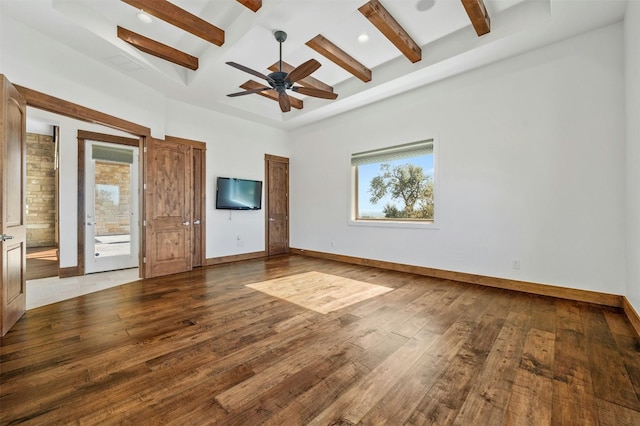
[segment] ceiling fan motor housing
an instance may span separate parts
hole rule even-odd
[[[279,71],[281,72],[274,72],[269,74],[268,77],[273,81],[268,83],[278,92],[283,91],[292,87],[293,83],[289,80],[286,79],[288,73]]]
[[[280,43],[284,42],[285,41],[287,37],[287,33],[281,30],[275,30],[273,33],[276,40],[277,41]]]

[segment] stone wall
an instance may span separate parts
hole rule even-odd
[[[26,194],[27,214],[26,219],[27,247],[42,247],[55,246],[55,178],[54,163],[55,147],[52,135],[42,135],[27,133],[27,175]]]
[[[124,164],[112,163],[100,161],[96,161],[95,168],[96,199],[95,212],[96,236],[117,235],[126,235],[130,234],[130,222],[131,218],[130,213],[130,164]]]

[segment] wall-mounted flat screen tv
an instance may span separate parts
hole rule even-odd
[[[216,191],[216,209],[241,210],[257,210],[261,209],[262,190],[262,181],[234,178],[222,177],[218,177]]]

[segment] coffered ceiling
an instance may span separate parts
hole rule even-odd
[[[170,0],[1,0],[2,12],[71,48],[175,99],[216,111],[283,128],[296,128],[562,39],[576,34],[622,20],[627,0]],[[279,46],[273,35],[275,30],[285,31],[288,37],[282,46],[285,73],[311,59],[317,60],[322,65],[299,85],[337,93],[335,101],[291,92],[291,111],[283,113],[277,102],[277,92],[271,91],[232,98],[226,94],[269,85],[263,78],[225,64],[230,61],[265,75],[278,69]],[[151,16],[151,23],[142,22],[137,16],[141,9]]]

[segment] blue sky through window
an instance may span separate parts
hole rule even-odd
[[[386,204],[393,201],[387,196],[380,200],[375,204],[370,203],[370,194],[369,189],[371,180],[376,176],[380,175],[380,165],[383,163],[372,163],[358,166],[358,199],[359,217],[384,217],[383,209]],[[384,162],[388,164],[392,167],[405,164],[411,164],[422,167],[425,174],[430,175],[433,182],[434,167],[433,164],[433,154],[425,155]],[[399,202],[393,202],[399,209],[404,206]]]

